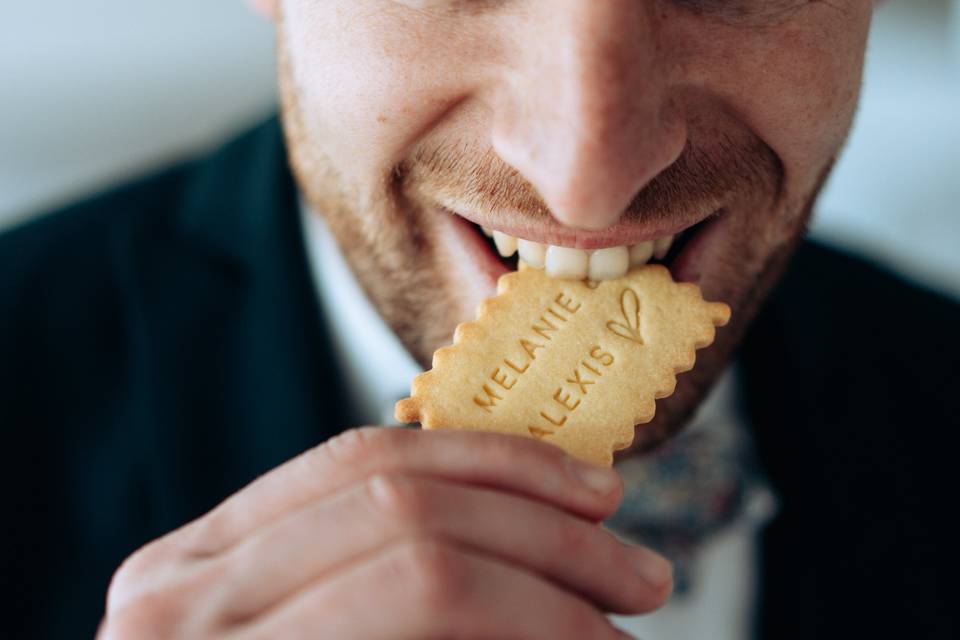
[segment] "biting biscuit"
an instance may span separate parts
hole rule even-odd
[[[704,301],[696,284],[674,282],[668,270],[659,264],[638,267],[622,278],[600,282],[556,280],[533,268],[505,274],[498,282],[498,295],[483,302],[476,320],[457,326],[453,344],[435,351],[431,369],[413,379],[411,396],[396,403],[396,418],[405,423],[418,422],[426,429],[463,429],[509,433],[549,441],[577,457],[600,464],[612,465],[613,452],[631,445],[635,426],[653,420],[656,400],[671,395],[676,387],[676,374],[693,369],[697,350],[713,343],[715,328],[729,322],[730,310],[726,304]]]

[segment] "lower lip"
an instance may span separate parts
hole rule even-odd
[[[468,255],[479,270],[481,276],[495,292],[497,282],[501,276],[509,271],[509,270],[496,253],[492,251],[481,231],[478,227],[460,216],[453,214],[453,230],[464,247]]]

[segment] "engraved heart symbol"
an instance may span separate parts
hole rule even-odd
[[[624,322],[612,320],[607,322],[607,328],[613,333],[618,336],[637,343],[643,346],[644,342],[640,330],[640,302],[636,293],[630,288],[625,288],[622,293],[620,299],[621,310]]]

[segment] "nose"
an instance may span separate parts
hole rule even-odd
[[[555,218],[566,226],[587,229],[602,229],[614,224],[640,189],[678,157],[685,143],[686,133],[682,121],[669,105],[668,61],[660,51],[653,3],[640,0],[537,0],[530,4],[530,28],[518,30],[515,60],[495,97],[492,137],[493,149],[535,187]]]

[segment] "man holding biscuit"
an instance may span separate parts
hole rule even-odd
[[[13,499],[10,565],[13,636],[62,637],[98,632],[100,638],[623,638],[626,628],[647,638],[950,637],[952,578],[942,575],[949,470],[956,449],[958,308],[851,257],[802,241],[815,200],[840,150],[854,115],[873,1],[856,0],[259,0],[256,7],[275,22],[282,115],[218,151],[0,237],[0,288],[2,405],[17,439],[11,469],[27,486]],[[396,414],[430,429],[385,428]]]

